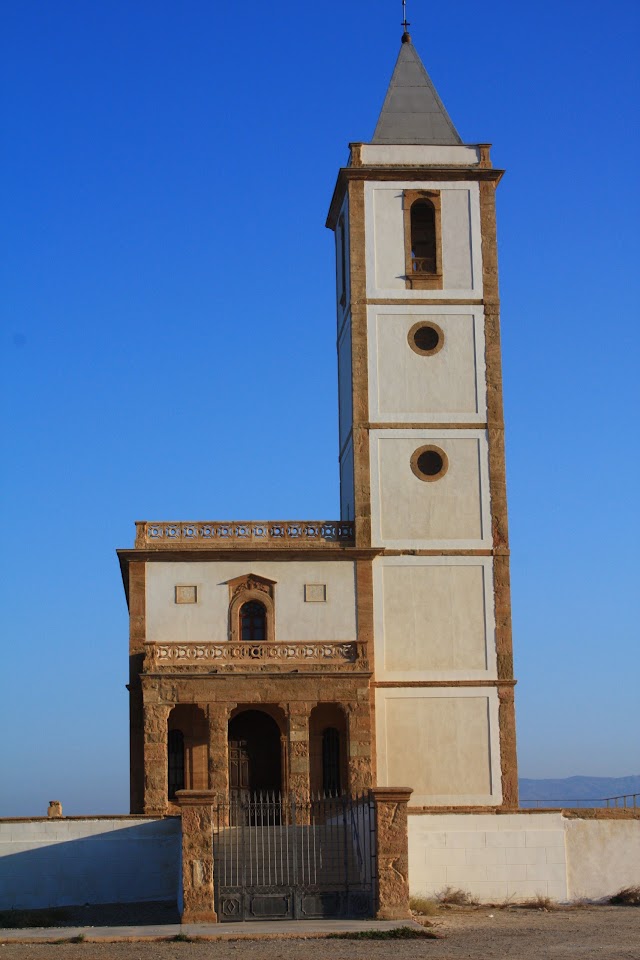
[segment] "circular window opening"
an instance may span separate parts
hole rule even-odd
[[[420,322],[413,325],[408,333],[408,341],[411,348],[417,353],[421,355],[432,355],[438,352],[444,344],[444,334],[441,328],[435,323],[428,323]]]
[[[411,468],[415,476],[424,481],[433,481],[439,479],[447,472],[448,466],[448,459],[446,453],[438,447],[432,446],[424,446],[415,451],[411,458]]]

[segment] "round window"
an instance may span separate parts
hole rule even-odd
[[[438,352],[444,346],[444,334],[441,328],[436,324],[431,322],[426,323],[422,321],[413,325],[408,332],[408,341],[411,348],[417,353],[424,356],[429,356]]]
[[[412,471],[417,478],[424,481],[433,481],[439,479],[444,476],[448,468],[448,459],[446,454],[442,449],[431,445],[424,446],[415,451],[411,458],[410,462]]]

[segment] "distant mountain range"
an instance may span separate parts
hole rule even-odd
[[[521,805],[526,807],[528,801],[574,801],[597,800],[631,794],[640,794],[640,775],[632,775],[618,778],[579,776],[557,779],[538,779],[520,778],[519,783]],[[640,806],[640,796],[636,801]]]

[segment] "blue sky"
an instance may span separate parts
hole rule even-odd
[[[337,425],[333,245],[324,223],[338,167],[346,161],[348,141],[370,140],[398,50],[400,2],[224,5],[114,0],[4,0],[0,57],[3,95],[2,382],[6,461],[3,471],[2,725],[0,815],[42,815],[49,799],[61,799],[66,813],[126,812],[128,802],[127,613],[114,549],[133,544],[135,519],[317,518],[338,516]],[[497,190],[520,772],[525,777],[638,773],[638,428],[638,203],[635,48],[639,5],[621,0],[516,5],[495,0],[490,12],[471,0],[445,7],[411,0],[413,40],[464,141],[493,143],[493,162],[508,172]]]

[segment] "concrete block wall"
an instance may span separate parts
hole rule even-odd
[[[110,818],[85,818],[0,820],[0,909],[33,909],[84,904],[125,903],[177,899],[181,860],[181,828],[179,818],[159,819],[127,816]]]
[[[521,815],[498,815],[488,814],[429,814],[409,817],[409,868],[411,895],[432,897],[447,886],[466,890],[482,901],[500,901],[506,898],[523,899],[543,895],[558,900],[568,899],[564,825],[561,813]]]
[[[482,902],[528,899],[540,895],[559,901],[587,898],[595,900],[612,895],[625,886],[640,885],[640,819],[595,819],[559,812],[488,814],[429,814],[409,816],[409,874],[411,895],[432,897],[447,887],[466,890]]]

